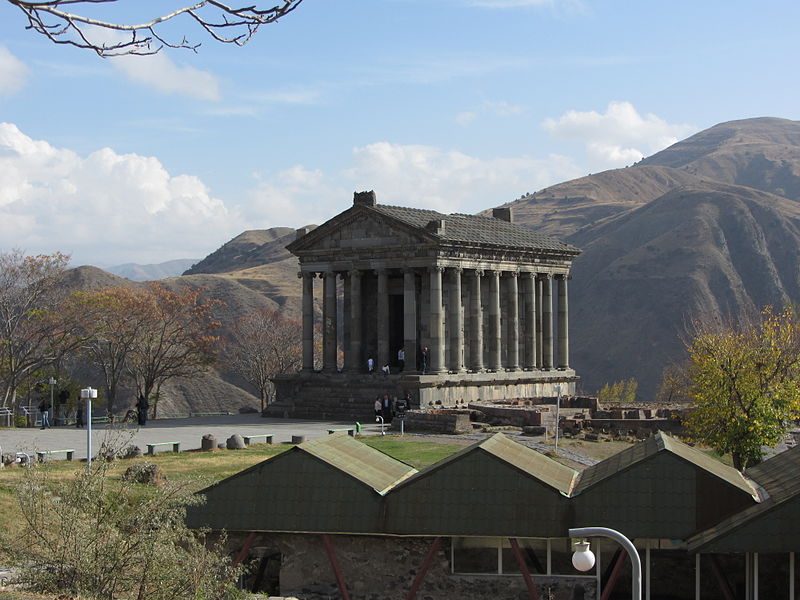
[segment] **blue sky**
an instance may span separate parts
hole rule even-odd
[[[146,263],[205,256],[242,230],[319,223],[349,207],[354,190],[374,189],[381,203],[431,207],[446,212],[475,212],[564,180],[633,162],[695,132],[723,121],[759,116],[800,119],[797,68],[800,3],[725,1],[659,3],[562,0],[306,0],[281,22],[264,27],[245,48],[217,44],[187,19],[172,23],[166,31],[203,42],[197,53],[172,49],[150,58],[101,59],[90,52],[53,44],[26,29],[23,15],[4,0],[0,2],[0,249],[72,253],[75,264]],[[122,0],[104,10],[110,18],[125,21],[156,13],[179,0]]]

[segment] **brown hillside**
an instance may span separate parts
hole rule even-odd
[[[184,275],[229,273],[276,262],[280,262],[291,256],[284,247],[294,239],[296,230],[286,227],[279,227],[266,230],[249,230],[232,239],[217,250],[184,272]]]
[[[650,399],[657,388],[663,366],[683,353],[679,337],[688,319],[704,314],[738,316],[760,310],[765,304],[781,305],[791,298],[800,298],[797,266],[800,262],[800,205],[780,197],[752,189],[717,183],[674,190],[646,205],[616,217],[596,227],[584,229],[567,239],[585,251],[574,265],[571,292],[571,313],[572,361],[587,390],[595,390],[607,382],[634,376],[639,380],[641,398]]]
[[[688,172],[668,167],[655,166],[611,170],[555,185],[505,205],[513,207],[515,221],[537,229],[546,234],[561,238],[572,234],[581,228],[647,203],[677,187],[699,183],[702,179]]]
[[[773,118],[756,118],[723,123],[710,128],[672,146],[642,161],[641,166],[668,166],[696,175],[728,183],[750,187],[770,192],[796,200],[800,199],[800,122]]]

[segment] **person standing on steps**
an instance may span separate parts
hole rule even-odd
[[[404,368],[405,358],[405,354],[404,347],[401,347],[398,351],[397,356],[399,367],[399,372],[403,372]]]

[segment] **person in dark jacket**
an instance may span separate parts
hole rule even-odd
[[[145,426],[147,421],[147,412],[149,408],[149,404],[148,400],[143,396],[145,395],[140,394],[136,406],[137,409],[138,423],[141,426]]]

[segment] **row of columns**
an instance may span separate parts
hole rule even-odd
[[[464,328],[464,308],[461,300],[465,270],[460,267],[433,266],[427,269],[429,280],[427,315],[419,315],[428,320],[428,340],[427,373],[474,371],[509,371],[558,368],[567,369],[569,362],[568,327],[568,275],[543,273],[472,269],[466,270],[470,315],[468,328]],[[345,306],[349,313],[349,347],[345,349],[345,370],[360,371],[363,346],[362,299],[362,270],[350,270],[345,279]],[[336,271],[322,273],[323,283],[323,371],[334,372],[337,368],[337,322]],[[406,362],[412,371],[417,363],[418,333],[417,296],[417,269],[403,269],[403,331]],[[389,359],[389,279],[387,269],[377,270],[377,306],[376,323],[378,364],[384,364]],[[303,369],[309,371],[314,369],[313,272],[302,272],[303,284]],[[552,303],[554,279],[558,280],[558,355],[554,365],[554,349]],[[483,285],[488,280],[487,332],[484,329]],[[501,294],[506,298],[506,320],[505,335],[501,326]],[[520,328],[520,277],[524,307],[524,328]],[[445,315],[444,300],[445,285],[451,300]],[[469,356],[465,355],[465,330],[469,338]],[[484,365],[484,343],[488,343],[488,359]],[[445,341],[445,319],[450,329],[449,339]],[[503,346],[506,350],[505,362],[501,360]],[[524,354],[520,358],[520,345]]]

